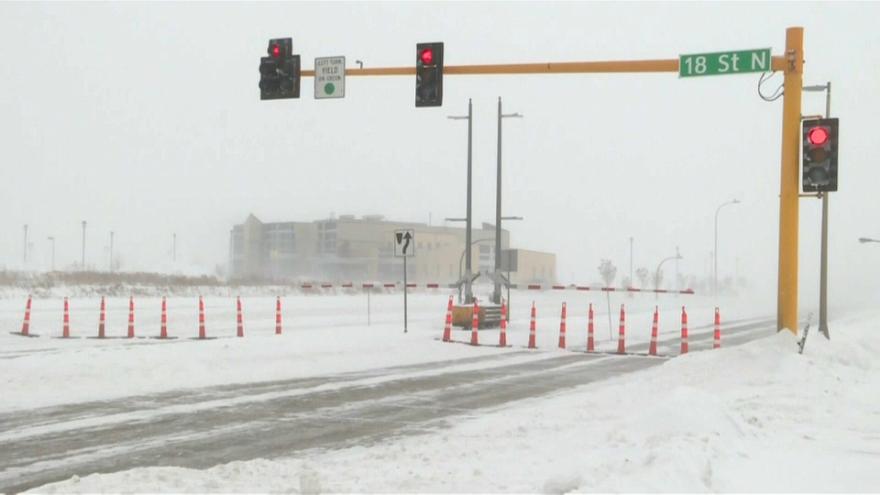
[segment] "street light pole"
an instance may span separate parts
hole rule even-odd
[[[634,239],[631,235],[629,239],[630,247],[630,265],[629,276],[630,284],[634,286],[633,277],[633,245]]]
[[[468,116],[448,116],[447,118],[455,120],[460,120],[467,119],[468,125],[467,160],[466,225],[465,244],[469,251],[471,244],[472,224],[472,132],[473,128],[472,123],[472,99],[468,100]],[[472,273],[471,254],[468,252],[466,263],[465,278],[465,304],[471,304],[473,300],[472,286],[471,285]]]
[[[714,252],[713,259],[714,257],[713,280],[713,297],[717,298],[718,274],[718,214],[723,207],[732,204],[737,204],[740,202],[737,198],[719,205],[715,212],[714,233]]]
[[[876,239],[862,237],[858,239],[860,243],[880,243],[880,240]]]
[[[664,259],[659,263],[655,272],[655,279],[654,277],[655,285],[655,289],[659,289],[659,274],[662,266],[666,261],[673,260],[679,260],[683,258],[679,253],[677,249],[676,255],[668,257]]]
[[[518,113],[508,114],[502,114],[502,100],[499,96],[498,101],[497,126],[497,163],[496,186],[496,205],[495,238],[494,287],[492,297],[493,303],[500,304],[501,300],[501,284],[499,279],[501,271],[501,248],[502,192],[502,118],[522,118],[522,115]]]

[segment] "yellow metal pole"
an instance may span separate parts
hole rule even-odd
[[[799,161],[803,67],[803,27],[791,27],[786,30],[783,111],[781,159],[779,246],[777,330],[787,329],[796,335],[798,331],[798,241],[799,213]]]
[[[679,72],[679,59],[659,59],[657,60],[594,61],[568,62],[555,62],[520,64],[497,64],[445,66],[443,70],[443,75],[513,74],[549,74],[576,73],[630,73]],[[382,67],[362,69],[358,68],[350,68],[345,70],[346,76],[410,76],[415,75],[415,66],[407,67]],[[772,70],[777,71],[785,70],[787,63],[785,57],[775,55],[772,59]],[[301,77],[314,77],[314,70],[301,70]]]

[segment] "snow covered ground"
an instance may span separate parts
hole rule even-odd
[[[377,444],[334,450],[308,450],[289,458],[228,463],[204,470],[148,466],[110,474],[84,475],[38,488],[38,492],[192,492],[243,491],[330,492],[388,492],[747,491],[871,491],[880,485],[880,377],[874,358],[880,350],[876,329],[880,314],[874,311],[832,321],[832,342],[812,333],[804,355],[797,355],[794,337],[786,332],[714,352],[693,352],[647,370],[474,414],[467,411],[455,417],[452,427],[427,428],[422,434],[387,438]],[[616,349],[618,305],[627,304],[627,344],[648,341],[654,304],[661,308],[660,336],[671,339],[659,351],[676,356],[681,305],[687,304],[692,335],[711,331],[713,309],[708,297],[612,295],[610,332],[604,295],[569,291],[514,291],[509,349],[439,343],[448,291],[420,292],[409,295],[409,334],[402,333],[402,294],[371,295],[369,322],[365,294],[283,294],[284,334],[274,335],[274,294],[244,296],[245,338],[235,338],[235,299],[223,294],[206,295],[208,335],[218,339],[197,342],[197,297],[169,297],[169,333],[178,339],[92,339],[97,331],[99,299],[83,290],[70,303],[73,340],[54,339],[61,333],[61,293],[34,300],[31,329],[39,338],[25,338],[8,333],[20,330],[26,294],[13,294],[0,301],[0,411],[26,415],[29,409],[228,384],[318,376],[521,351],[527,340],[530,302],[538,304],[538,351],[510,359],[529,360],[585,349],[587,303],[594,302],[597,344],[602,351]],[[136,335],[158,335],[160,298],[152,295],[136,298]],[[728,300],[721,303],[723,323],[754,320],[772,313],[769,306]],[[108,298],[108,335],[121,338],[126,332],[128,299]],[[568,302],[568,351],[556,349],[561,301]],[[481,342],[497,343],[498,331],[480,331]],[[27,433],[3,429],[3,439]],[[470,333],[458,330],[453,337],[465,341]],[[480,362],[455,368],[491,366]]]
[[[832,321],[833,341],[812,334],[803,355],[797,355],[795,337],[785,332],[719,351],[691,353],[647,370],[537,400],[530,400],[479,415],[460,417],[455,426],[414,436],[390,438],[376,446],[312,452],[294,458],[230,463],[203,470],[172,468],[140,468],[118,473],[80,477],[38,488],[38,492],[236,492],[240,491],[331,492],[527,492],[559,493],[574,491],[875,491],[880,484],[880,375],[876,361],[880,346],[876,328],[880,313],[874,311]],[[467,346],[444,346],[476,352]]]

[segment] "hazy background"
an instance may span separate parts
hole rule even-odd
[[[414,76],[348,78],[344,100],[313,100],[313,78],[303,78],[301,100],[260,102],[258,65],[269,38],[289,36],[308,70],[316,56],[345,55],[349,67],[412,66],[417,41],[444,41],[446,65],[677,57],[683,53],[771,47],[775,56],[783,53],[786,26],[805,27],[805,84],[833,83],[832,112],[841,119],[840,191],[831,197],[831,285],[833,302],[880,290],[880,244],[858,244],[858,236],[880,237],[878,149],[880,3],[678,3],[422,2],[414,3],[0,3],[0,267],[22,268],[22,225],[30,225],[31,269],[47,269],[51,255],[47,236],[56,236],[58,268],[80,262],[81,220],[87,220],[87,263],[105,269],[111,229],[123,270],[176,270],[211,273],[228,259],[229,229],[252,212],[264,221],[313,220],[334,214],[383,214],[390,219],[440,223],[445,216],[464,216],[467,122],[446,120],[446,116],[466,114],[468,98],[474,98],[474,220],[494,220],[497,97],[503,97],[505,112],[521,112],[526,118],[504,120],[504,214],[524,216],[524,221],[507,223],[514,246],[557,252],[559,281],[584,283],[597,280],[599,259],[610,258],[624,276],[629,270],[629,236],[635,237],[635,267],[654,269],[660,260],[682,249],[681,273],[705,276],[711,272],[714,208],[735,196],[743,203],[723,208],[719,225],[719,276],[748,276],[761,293],[775,295],[782,98],[767,104],[756,95],[758,74],[680,80],[675,74],[634,75],[445,76],[443,108],[414,108]],[[809,306],[817,297],[820,202],[801,200],[801,301]],[[804,93],[804,114],[823,113],[825,99],[821,93]],[[172,232],[178,233],[177,266],[170,263]],[[783,81],[779,73],[763,86],[768,95]]]

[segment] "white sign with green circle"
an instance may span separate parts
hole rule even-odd
[[[345,56],[335,56],[333,57],[319,57],[315,58],[315,74],[314,78],[315,84],[315,99],[336,98],[343,98],[345,94]]]

